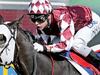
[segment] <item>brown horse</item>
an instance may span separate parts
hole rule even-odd
[[[80,74],[70,62],[64,58],[60,56],[59,55],[58,53],[54,53],[42,52],[36,52],[36,50],[34,50],[34,48],[32,44],[30,39],[29,38],[30,36],[28,35],[29,33],[20,28],[19,24],[21,20],[22,16],[19,20],[12,21],[12,22],[6,25],[5,24],[1,24],[0,27],[0,48],[2,45],[2,48],[0,52],[0,64],[3,65],[9,64],[13,63],[16,71],[18,74],[19,75],[80,75]],[[11,43],[10,41],[13,40],[14,43],[15,41],[15,45],[12,44],[13,47],[14,45],[14,50],[13,50],[9,48],[9,50],[8,52],[12,52],[10,50],[15,51],[12,54],[13,59],[7,60],[6,59],[1,57]],[[6,58],[9,59],[10,55],[9,57]],[[9,56],[9,53],[8,54]]]

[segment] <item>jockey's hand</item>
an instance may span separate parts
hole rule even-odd
[[[47,47],[47,52],[51,52],[52,45],[45,45],[46,49]]]
[[[38,53],[39,51],[42,52],[44,51],[44,49],[43,45],[40,44],[36,42],[32,45],[34,46],[34,51],[35,49]]]

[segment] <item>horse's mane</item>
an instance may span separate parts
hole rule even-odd
[[[24,30],[24,29],[20,27],[18,28],[21,33],[27,38],[25,39],[28,39],[31,44],[34,38],[35,41],[35,39],[31,32],[27,30]]]

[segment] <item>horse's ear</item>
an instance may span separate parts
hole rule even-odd
[[[0,15],[0,24],[3,24],[4,23],[4,19],[2,15]]]
[[[24,17],[24,15],[23,15],[19,18],[17,19],[19,20],[16,20],[17,25],[20,25],[21,22]]]
[[[21,17],[16,20],[15,20],[10,23],[7,24],[11,26],[10,27],[16,28],[17,26],[18,28],[24,16],[23,14]]]

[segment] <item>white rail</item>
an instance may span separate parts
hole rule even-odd
[[[0,9],[22,9],[20,10],[25,9],[29,8],[28,7],[28,5],[30,2],[16,1],[18,2],[14,1],[0,1]],[[54,7],[59,6],[65,6],[66,4],[62,2],[51,2],[51,3]]]

